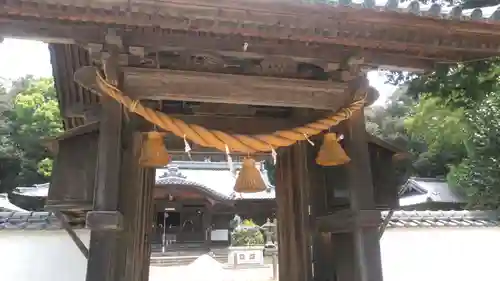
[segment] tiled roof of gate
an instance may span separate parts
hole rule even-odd
[[[330,5],[347,6],[352,8],[365,9],[372,9],[378,11],[385,11],[392,12],[407,13],[419,16],[425,16],[453,20],[467,20],[490,21],[500,21],[500,5],[471,9],[463,9],[458,6],[452,6],[444,7],[437,3],[428,5],[424,5],[418,1],[382,0],[330,0],[325,2]],[[300,2],[317,2],[312,0]]]
[[[390,218],[387,228],[421,228],[426,227],[430,228],[443,227],[493,227],[500,226],[500,213],[495,211],[395,211]],[[389,212],[382,212],[382,219],[387,218]]]
[[[0,212],[0,230],[55,230],[62,229],[61,223],[59,221],[55,216],[55,215],[49,212]]]
[[[314,0],[296,0],[292,1],[289,0],[285,1],[276,1],[286,3],[311,4],[311,3],[345,7],[356,9],[370,9],[381,12],[385,11],[390,12],[408,13],[420,16],[426,16],[452,20],[476,20],[480,21],[493,20],[499,20],[500,16],[500,11],[493,15],[494,8],[490,9],[491,7],[471,9],[464,10],[459,6],[454,6],[442,7],[437,3],[424,5],[416,0],[411,1],[389,0],[324,0],[320,1]],[[91,10],[96,9],[107,11],[115,9],[125,8],[118,5],[108,5],[94,1],[77,1],[65,6],[69,6],[86,8]],[[162,8],[161,3],[156,5],[140,5],[134,4],[130,4],[126,7],[131,10],[131,12],[149,15]],[[38,2],[33,0],[28,1],[24,2]],[[9,12],[14,15],[16,12]]]
[[[500,213],[493,211],[397,211],[393,213],[387,228],[428,228],[451,227],[463,228],[464,227],[500,227]],[[51,212],[0,212],[0,231],[13,230],[58,230],[63,228],[57,218]],[[386,218],[388,212],[382,212],[382,219]],[[80,228],[84,225],[79,225],[73,228]]]

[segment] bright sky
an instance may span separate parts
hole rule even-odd
[[[52,76],[52,72],[49,53],[47,44],[40,42],[27,40],[13,39],[6,39],[0,45],[0,78],[7,79],[15,79],[27,75],[32,75],[36,77],[48,77]],[[384,83],[385,79],[381,72],[373,71],[368,73],[368,77],[370,84],[380,92],[380,97],[376,104],[384,104],[387,98],[395,91],[396,87]]]

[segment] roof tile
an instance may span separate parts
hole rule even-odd
[[[500,226],[500,213],[495,211],[397,211],[391,216],[387,228],[406,227],[495,227]],[[382,212],[382,219],[386,218],[389,212]]]
[[[500,213],[493,211],[396,211],[390,219],[387,228],[426,228],[449,227],[500,227]],[[46,212],[0,212],[0,230],[23,230],[27,231],[32,230],[57,230],[62,229],[61,223],[52,213]],[[382,212],[382,220],[387,217],[388,212]],[[80,228],[83,226],[78,226],[74,228]]]

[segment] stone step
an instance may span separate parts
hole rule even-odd
[[[188,265],[196,260],[200,255],[194,255],[192,256],[180,256],[176,257],[168,256],[163,256],[151,257],[150,262],[151,265],[156,266],[179,266]],[[227,262],[227,256],[214,256],[215,260],[222,264],[226,264]]]

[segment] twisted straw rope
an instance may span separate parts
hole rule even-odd
[[[225,152],[227,145],[231,151],[247,153],[264,152],[269,152],[276,148],[289,146],[299,141],[308,140],[308,137],[316,135],[330,128],[351,117],[353,112],[359,110],[364,106],[365,98],[353,102],[347,107],[341,109],[330,116],[305,125],[288,130],[282,131],[277,131],[271,134],[261,135],[250,135],[230,134],[216,130],[210,130],[200,126],[192,124],[188,124],[181,120],[171,117],[164,113],[149,108],[142,105],[139,101],[135,101],[125,95],[117,88],[106,81],[99,71],[97,71],[97,84],[103,92],[123,105],[131,112],[138,114],[148,121],[167,131],[171,132],[177,136],[182,138],[186,138],[199,145],[206,147],[211,147]]]

